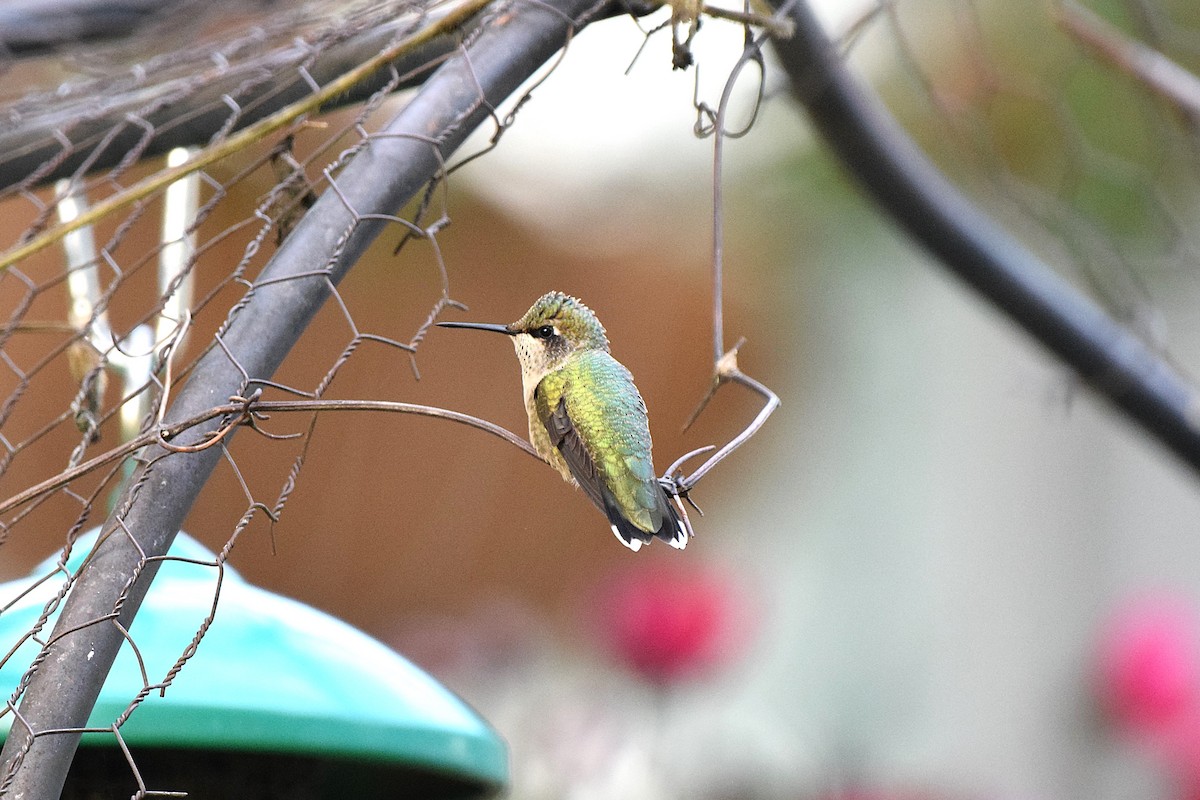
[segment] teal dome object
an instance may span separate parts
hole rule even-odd
[[[319,777],[337,796],[378,797],[411,796],[397,781],[420,787],[420,796],[483,797],[508,783],[507,750],[497,733],[457,696],[380,642],[319,610],[250,585],[226,564],[215,621],[163,696],[152,690],[119,730],[141,770],[141,751],[168,770],[185,750],[221,755],[246,754],[252,764],[276,763],[293,774],[303,764],[326,762]],[[176,560],[164,561],[130,629],[151,686],[163,681],[210,611],[218,577],[214,554],[182,532],[169,552]],[[110,727],[145,686],[137,658],[127,642],[122,647],[89,720],[89,727]],[[62,582],[52,578],[0,614],[0,652],[6,652],[28,631]],[[0,693],[10,697],[38,648],[26,641],[0,671]],[[26,579],[0,584],[0,608],[29,587],[34,577],[52,573],[57,558],[45,561]],[[118,749],[112,734],[86,734],[73,773],[86,750]],[[95,531],[79,539],[67,568],[76,571],[96,540]],[[219,768],[210,760],[198,770],[210,779]],[[0,731],[8,730],[12,714],[0,719]]]

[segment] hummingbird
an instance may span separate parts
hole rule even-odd
[[[530,440],[538,454],[560,473],[567,483],[581,487],[592,502],[607,516],[613,534],[635,553],[656,536],[679,550],[684,548],[691,533],[655,475],[646,407],[629,371],[611,355],[605,329],[591,309],[574,297],[556,291],[541,296],[519,320],[510,324],[440,322],[441,327],[480,329],[511,336],[521,366],[524,401],[529,421]]]

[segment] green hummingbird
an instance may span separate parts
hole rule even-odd
[[[536,451],[571,484],[579,486],[610,521],[611,530],[623,544],[635,551],[656,536],[679,550],[685,546],[691,533],[656,477],[651,452],[652,445],[646,407],[628,370],[610,355],[605,329],[591,309],[574,297],[552,291],[540,297],[519,320],[511,324],[441,322],[442,327],[472,328],[510,335],[521,365],[524,399],[529,421],[530,439]]]

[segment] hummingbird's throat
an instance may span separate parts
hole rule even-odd
[[[536,387],[549,371],[547,354],[542,342],[525,333],[518,333],[511,338],[521,366],[523,387],[523,392],[527,401],[531,398]]]

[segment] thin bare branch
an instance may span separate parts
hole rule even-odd
[[[543,460],[526,440],[498,425],[468,414],[438,407],[394,401],[374,400],[316,400],[260,401],[249,404],[243,400],[213,407],[182,422],[164,426],[141,435],[90,459],[76,467],[58,474],[0,502],[0,516],[48,492],[66,485],[110,463],[130,456],[148,445],[158,443],[177,453],[194,453],[216,444],[225,439],[239,425],[251,423],[253,413],[339,411],[369,411],[412,414],[443,419],[477,428],[500,438],[538,460]],[[205,439],[203,445],[171,446],[170,441],[185,432],[213,419],[228,416],[233,418],[218,429],[218,434]]]
[[[724,345],[723,293],[724,257],[724,199],[722,185],[725,139],[745,135],[750,125],[734,133],[727,130],[726,121],[734,87],[746,66],[756,63],[761,71],[754,117],[762,97],[762,79],[763,59],[761,47],[768,36],[765,32],[755,38],[747,28],[746,43],[742,54],[728,76],[715,113],[697,102],[697,108],[702,120],[707,113],[713,122],[711,128],[698,124],[696,128],[698,135],[712,134],[714,142],[713,167],[713,240],[712,244],[713,330],[714,373],[710,388],[684,426],[685,431],[692,425],[723,384],[735,381],[764,396],[765,403],[759,413],[743,431],[718,450],[688,477],[676,477],[675,472],[683,462],[700,451],[693,451],[673,464],[661,481],[679,497],[687,498],[687,493],[717,464],[752,437],[780,404],[778,396],[764,385],[741,372],[737,363],[737,355],[744,338],[727,351]]]
[[[1174,105],[1195,123],[1200,117],[1200,78],[1157,50],[1133,39],[1088,9],[1076,3],[1065,0],[1057,11],[1058,20],[1065,30],[1106,61],[1141,82],[1150,90]]]

